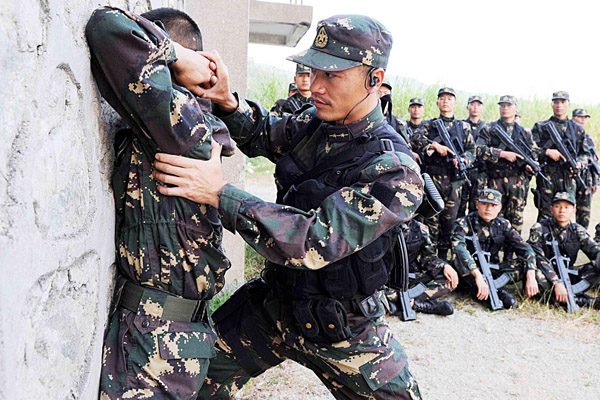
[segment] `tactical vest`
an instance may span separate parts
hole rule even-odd
[[[316,271],[306,270],[298,270],[267,262],[264,276],[268,284],[274,288],[279,297],[290,300],[329,298],[338,299],[356,299],[371,295],[384,286],[394,261],[393,249],[399,230],[394,229],[387,232],[361,250]],[[321,168],[317,166],[310,170],[303,167],[292,151],[277,162],[275,174],[278,187],[277,202],[307,211],[318,208],[325,198],[342,188],[350,186],[357,182],[364,168],[383,152],[395,150],[410,154],[407,146],[403,139],[385,122],[375,127],[371,132],[349,142],[346,149],[330,158],[331,165]],[[371,193],[385,204],[389,204],[393,191],[382,188],[379,194],[376,183]],[[309,126],[306,130],[310,135],[324,127]],[[292,149],[297,145],[301,138],[292,138]],[[320,124],[320,120],[315,118],[308,124]],[[351,158],[340,164],[338,160]]]
[[[565,241],[561,242],[560,238],[556,236],[553,237],[559,241],[559,249],[562,255],[570,258],[569,266],[573,266],[576,261],[578,253],[581,248],[581,244],[578,237],[577,231],[574,224],[570,223],[566,230]],[[548,218],[541,221],[544,254],[550,259],[554,256],[552,248],[548,243],[552,240],[552,218]]]
[[[405,239],[407,247],[407,251],[409,259],[409,271],[412,273],[420,272],[418,259],[424,240],[421,230],[418,223],[414,223],[410,222],[408,232],[405,233]]]
[[[505,239],[501,221],[497,218],[490,222],[490,237],[485,237],[481,232],[480,218],[476,212],[472,212],[465,218],[468,218],[473,229],[477,232],[482,250],[490,253],[490,262],[497,264],[499,261],[499,252],[503,247]],[[474,249],[471,241],[467,241],[467,246],[470,253],[474,254]]]
[[[453,156],[441,156],[438,152],[434,152],[431,156],[426,156],[426,161],[424,161],[424,171],[432,175],[448,175],[454,180],[464,179],[463,178],[459,171],[455,168],[451,161]],[[448,131],[451,140],[459,153],[464,154],[465,146],[465,136],[463,128],[463,121],[459,120],[455,118],[452,127]],[[436,132],[427,138],[444,145],[444,143],[433,122],[430,126],[430,131]]]
[[[499,159],[497,163],[485,162],[486,170],[489,177],[493,179],[525,174],[526,170],[525,169],[526,163],[519,159],[514,162],[510,162],[504,159]],[[523,127],[515,123],[511,137],[516,144],[521,144],[521,147],[525,142],[525,131]],[[501,150],[512,151],[511,149],[508,149],[496,135],[492,133],[490,142],[488,144],[489,147],[493,147]],[[492,123],[492,126],[499,123],[498,121]]]

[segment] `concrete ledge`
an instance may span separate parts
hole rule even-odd
[[[312,21],[312,7],[300,5],[251,0],[249,14],[249,39],[250,43],[266,44],[295,47],[299,41],[309,29]]]

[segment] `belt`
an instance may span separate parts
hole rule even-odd
[[[195,300],[187,299],[170,295],[167,295],[166,299],[162,307],[163,311],[160,319],[166,321],[196,322],[205,320],[207,316],[208,312],[209,301],[205,300]],[[145,291],[159,291],[156,289],[146,288],[132,283],[128,281],[124,286],[118,304],[120,306],[134,312],[137,312],[142,297]]]

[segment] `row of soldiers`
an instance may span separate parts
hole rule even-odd
[[[592,138],[584,130],[590,115],[585,109],[578,108],[573,111],[573,119],[568,118],[570,99],[566,91],[553,92],[552,101],[553,116],[547,120],[537,122],[531,131],[520,125],[521,119],[516,98],[507,94],[498,100],[500,119],[489,124],[482,120],[483,101],[480,96],[469,96],[467,107],[469,118],[463,121],[456,119],[454,113],[457,103],[454,89],[446,87],[439,89],[437,105],[441,116],[430,120],[423,120],[425,102],[420,98],[410,98],[408,109],[410,120],[406,121],[392,114],[392,86],[385,81],[379,91],[381,107],[388,122],[407,142],[422,170],[430,175],[445,204],[443,210],[436,216],[412,221],[404,227],[404,237],[407,244],[411,277],[409,294],[388,290],[390,313],[408,318],[407,305],[399,296],[409,296],[413,310],[447,316],[454,312],[450,302],[436,300],[457,288],[472,294],[479,300],[489,302],[493,309],[514,307],[516,299],[502,287],[509,282],[522,284],[526,297],[538,297],[567,305],[570,311],[580,306],[600,307],[600,300],[583,292],[594,288],[599,284],[600,246],[588,234],[592,195],[596,192],[599,171]],[[297,112],[312,101],[310,94],[310,69],[298,64],[288,98],[277,101],[270,112],[278,114]],[[536,187],[532,189],[538,213],[538,223],[532,226],[528,244],[521,236],[525,206],[532,176],[536,176]],[[558,270],[560,260],[568,270],[573,267],[580,249],[593,261],[580,267],[581,274],[572,280],[567,272]],[[486,275],[482,274],[482,264],[493,267]],[[553,254],[553,238],[561,254]],[[475,236],[481,252],[475,250]],[[577,223],[570,222],[575,213]]]

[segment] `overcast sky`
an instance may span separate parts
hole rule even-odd
[[[414,78],[426,84],[444,84],[459,90],[475,93],[511,94],[526,98],[532,96],[550,99],[552,91],[565,90],[570,93],[572,103],[600,104],[600,54],[597,48],[600,29],[598,22],[600,7],[600,1],[582,0],[558,1],[518,0],[445,0],[381,1],[375,0],[304,0],[303,4],[313,6],[313,20],[310,30],[295,48],[250,44],[249,55],[258,63],[270,64],[291,71],[295,67],[285,57],[310,47],[315,36],[315,27],[318,21],[336,14],[365,14],[377,19],[392,32],[394,42],[387,73],[392,75]]]

